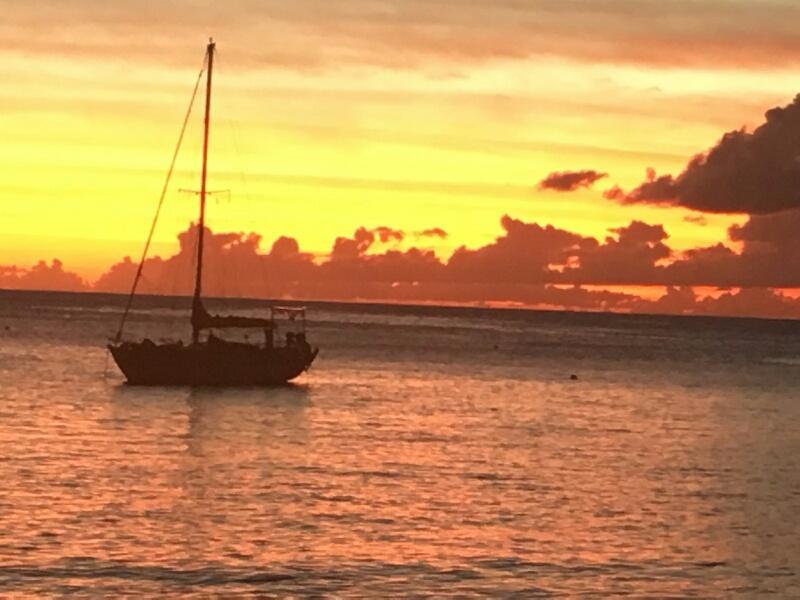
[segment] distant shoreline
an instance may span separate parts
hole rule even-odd
[[[452,311],[457,314],[473,313],[562,315],[567,316],[607,316],[611,318],[669,318],[679,320],[727,320],[788,323],[800,323],[800,319],[756,316],[702,314],[684,314],[649,312],[628,312],[608,310],[575,310],[530,306],[518,306],[459,303],[383,301],[361,299],[345,300],[336,300],[236,297],[209,296],[206,300],[211,304],[226,302],[235,303],[242,307],[257,306],[265,303],[326,309],[345,309],[346,313],[355,308],[362,312],[386,313],[393,312],[423,316],[425,312]],[[110,300],[122,310],[128,294],[115,292],[87,291],[29,290],[0,288],[0,303],[3,296],[22,296],[29,295],[49,297],[102,298]],[[188,309],[192,295],[148,294],[136,294],[136,300],[152,303],[179,303]]]

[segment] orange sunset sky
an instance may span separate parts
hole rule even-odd
[[[286,0],[52,1],[0,0],[0,137],[0,287],[125,291],[133,271],[123,257],[139,257],[209,35],[218,43],[214,75],[209,188],[231,190],[210,199],[207,224],[215,234],[245,232],[243,236],[212,238],[210,293],[317,298],[518,304],[559,308],[800,317],[794,288],[800,285],[800,244],[791,237],[800,221],[800,85],[800,3],[784,1],[514,0]],[[147,292],[181,293],[187,286],[174,278],[190,257],[197,198],[178,189],[198,187],[202,112],[198,101],[156,234]],[[238,285],[253,268],[266,268],[267,284]]]

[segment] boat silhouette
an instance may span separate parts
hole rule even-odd
[[[203,69],[199,76],[151,229],[116,336],[107,347],[129,384],[136,385],[180,385],[235,386],[272,385],[285,383],[297,377],[310,367],[319,351],[311,346],[306,339],[306,312],[304,307],[270,306],[268,318],[211,315],[206,309],[202,297],[202,285],[206,198],[209,193],[206,186],[207,176],[213,63],[216,44],[210,39],[206,49]],[[195,282],[191,311],[192,340],[188,345],[182,342],[156,343],[148,339],[133,342],[122,339],[125,323],[131,307],[151,240],[202,75],[204,69],[206,74],[205,113],[203,139],[201,187],[199,194],[199,212]],[[214,331],[228,329],[261,329],[265,336],[262,344],[226,340],[215,335]],[[277,322],[283,318],[293,328],[283,336],[277,335]]]

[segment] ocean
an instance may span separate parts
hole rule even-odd
[[[108,295],[0,292],[0,597],[60,596],[467,597],[757,597],[800,597],[800,322],[326,303],[309,306],[309,340],[322,349],[315,365],[293,385],[270,389],[138,388],[127,386],[103,346],[115,332],[124,297]],[[139,298],[129,323],[129,336],[188,337],[187,299]],[[262,301],[209,301],[213,311],[256,312]]]

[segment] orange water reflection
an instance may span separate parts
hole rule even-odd
[[[792,511],[798,507],[798,482],[791,458],[799,446],[794,434],[798,413],[787,394],[773,390],[695,384],[693,378],[631,372],[621,381],[618,373],[586,368],[577,382],[559,376],[549,366],[492,377],[491,366],[470,373],[385,365],[357,371],[339,363],[310,374],[303,385],[273,390],[145,390],[95,383],[79,371],[71,380],[53,366],[52,385],[18,386],[16,394],[4,398],[1,432],[0,555],[3,564],[47,566],[85,557],[106,563],[188,570],[209,568],[303,572],[337,568],[355,570],[354,579],[428,577],[401,570],[421,567],[493,590],[521,591],[521,581],[552,592],[707,594],[794,582],[800,548]]]

